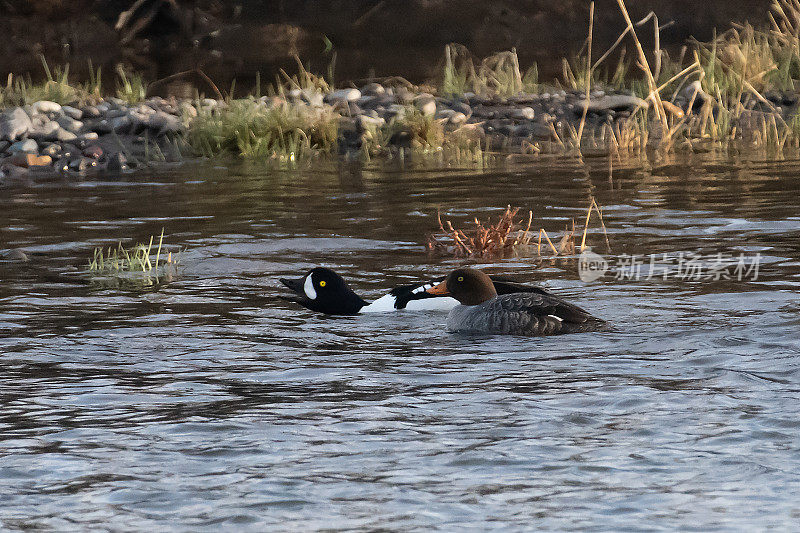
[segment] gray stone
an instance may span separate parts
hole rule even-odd
[[[93,141],[98,139],[99,135],[95,132],[87,132],[82,134],[78,135],[77,140],[80,143],[84,143]]]
[[[352,102],[357,101],[361,96],[361,92],[357,89],[351,88],[349,89],[342,89],[334,91],[330,93],[325,96],[324,100],[329,103],[338,102]]]
[[[147,127],[157,131],[160,136],[168,133],[177,133],[183,130],[183,126],[180,120],[174,116],[161,111],[159,111],[149,117],[148,116]]]
[[[108,171],[113,172],[121,172],[129,169],[128,161],[125,155],[121,152],[117,152],[110,156],[106,167]]]
[[[34,126],[29,133],[29,137],[39,140],[53,141],[56,140],[56,133],[60,128],[57,122],[48,120],[42,123],[38,121],[34,121]]]
[[[54,159],[62,154],[62,145],[54,143],[44,147],[41,151],[41,155],[47,155]]]
[[[77,140],[77,136],[75,133],[71,132],[59,127],[54,134],[54,137],[50,140],[54,140],[60,142],[72,142]]]
[[[467,116],[463,113],[459,112],[455,112],[448,118],[448,123],[455,126],[459,126],[467,122]]]
[[[415,107],[421,111],[424,115],[431,116],[435,115],[437,108],[436,102],[432,95],[425,93],[423,93],[414,99],[414,103]]]
[[[588,103],[588,112],[600,113],[610,111],[634,110],[642,107],[646,109],[650,106],[645,100],[631,95],[607,95],[597,99],[590,99]],[[585,107],[587,107],[587,103],[584,99],[575,106],[575,112],[582,114]]]
[[[82,109],[82,118],[87,117],[92,118],[96,118],[101,116],[101,112],[97,107],[93,106],[87,106]]]
[[[365,131],[369,129],[376,129],[381,127],[386,123],[385,119],[381,118],[376,118],[369,116],[365,115],[361,115],[357,117],[356,121],[359,131]]]
[[[62,111],[62,106],[55,102],[43,100],[44,101],[38,101],[31,105],[31,109],[32,113],[58,113]]]
[[[75,120],[80,120],[83,116],[83,112],[79,109],[69,106],[62,106],[62,112],[67,116]]]
[[[21,137],[27,135],[33,126],[30,117],[22,108],[18,107],[0,115],[0,139],[14,141]]]
[[[83,123],[70,117],[65,115],[57,118],[56,121],[62,128],[73,133],[77,133],[83,126]]]
[[[38,153],[38,145],[36,141],[32,139],[26,139],[17,142],[11,145],[8,150],[11,154],[18,153]]]
[[[132,122],[130,116],[124,115],[112,119],[109,121],[110,125],[112,131],[116,133],[120,133],[128,130],[131,126]]]
[[[416,95],[408,89],[404,87],[400,87],[395,90],[396,100],[398,103],[405,104],[410,104],[415,100]]]
[[[14,248],[9,250],[2,255],[3,259],[10,261],[26,262],[29,261],[28,255],[22,250],[18,248]]]
[[[68,169],[73,172],[84,172],[88,170],[97,166],[97,161],[93,159],[85,157],[78,157],[69,160],[68,165]]]
[[[535,115],[534,110],[530,107],[522,107],[511,110],[513,111],[510,114],[511,118],[522,120],[533,120]]]
[[[361,90],[362,95],[377,96],[385,94],[386,92],[385,88],[379,83],[372,82],[364,86]]]

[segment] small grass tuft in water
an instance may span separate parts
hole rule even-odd
[[[101,248],[95,248],[88,267],[90,272],[116,274],[127,272],[138,272],[149,273],[156,272],[160,266],[167,267],[178,265],[178,258],[173,258],[172,251],[162,254],[163,246],[164,231],[162,230],[154,250],[154,237],[150,237],[148,244],[139,243],[130,248],[125,248],[120,242],[116,248],[109,247],[105,249]]]

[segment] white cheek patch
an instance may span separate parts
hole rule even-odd
[[[305,293],[308,298],[312,300],[316,299],[317,295],[313,285],[312,276],[309,274],[306,278],[303,288]]]

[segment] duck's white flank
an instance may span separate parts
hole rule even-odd
[[[310,273],[306,278],[304,284],[303,289],[307,297],[312,300],[316,299],[317,295],[313,285],[312,275]]]
[[[409,301],[405,309],[411,311],[448,311],[455,307],[459,303],[455,299],[448,297],[435,297]],[[397,311],[395,307],[396,297],[390,294],[386,294],[360,310],[359,313],[375,313]],[[430,283],[411,290],[415,294],[421,292],[431,287]]]

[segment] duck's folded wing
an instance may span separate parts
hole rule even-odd
[[[405,309],[410,301],[419,300],[430,298],[437,298],[437,296],[424,292],[444,279],[440,279],[418,285],[405,285],[396,287],[390,290],[389,294],[394,297],[394,307],[397,309]]]
[[[389,294],[395,297],[394,305],[396,309],[405,309],[410,301],[419,300],[430,298],[437,298],[438,296],[430,294],[425,291],[441,282],[445,279],[443,277],[418,285],[405,285],[392,288]],[[512,279],[504,276],[490,276],[495,287],[496,292],[500,295],[518,293],[534,293],[546,295],[551,294],[542,288],[534,285],[529,285],[513,281]]]
[[[606,325],[605,321],[595,317],[580,307],[547,293],[518,293],[499,296],[489,303],[490,309],[489,314],[493,329],[511,333],[535,335],[547,335],[604,329]]]

